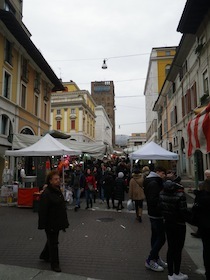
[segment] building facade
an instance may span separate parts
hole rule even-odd
[[[129,136],[127,143],[129,144],[127,145],[128,147],[141,146],[145,144],[146,142],[146,133],[132,133],[131,136]]]
[[[178,26],[177,30],[183,34],[168,75],[154,107],[158,115],[158,142],[170,150],[179,154],[178,171],[180,175],[186,174],[189,177],[193,178],[197,184],[204,179],[204,170],[210,168],[210,158],[209,154],[210,150],[210,136],[209,132],[210,122],[209,112],[210,108],[209,83],[210,63],[209,64],[210,46],[210,5],[209,1],[200,1],[203,3],[188,0],[186,4]]]
[[[95,138],[96,142],[107,145],[112,147],[112,124],[103,106],[96,106],[95,109],[96,119],[96,123],[95,127],[96,133]]]
[[[114,85],[113,81],[94,81],[96,82],[91,82],[91,95],[95,101],[97,105],[102,105],[104,108],[111,122],[112,126],[112,142],[113,148],[115,145],[115,96]]]
[[[147,141],[152,141],[157,142],[157,113],[154,111],[152,109],[157,98],[159,94],[166,77],[168,73],[176,51],[176,47],[161,47],[159,48],[153,48],[151,52],[147,74],[144,91],[145,98],[146,112],[146,127]]]
[[[59,80],[36,47],[30,39],[31,34],[22,22],[22,1],[18,0],[10,1],[0,1],[0,85],[1,83],[0,92],[0,175],[4,167],[4,155],[6,150],[12,148],[12,135],[15,133],[23,133],[28,134],[41,135],[50,128],[50,92],[63,87]]]
[[[65,89],[64,91],[59,91],[52,93],[51,98],[51,129],[60,131],[71,136],[71,138],[79,142],[95,142],[95,117],[96,119],[95,110],[96,105],[92,97],[88,91],[84,90],[80,90],[74,82],[70,81],[71,82],[64,82],[63,85]]]

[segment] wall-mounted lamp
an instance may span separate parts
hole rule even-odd
[[[106,59],[103,60],[102,69],[107,69],[106,60]]]

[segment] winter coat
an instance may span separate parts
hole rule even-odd
[[[162,216],[162,214],[159,207],[159,195],[163,188],[163,179],[156,173],[152,171],[150,173],[145,179],[143,183],[143,185],[145,196],[146,197],[148,214],[151,217],[161,218]]]
[[[67,216],[65,201],[62,193],[60,189],[54,188],[50,186],[47,186],[46,188],[40,196],[39,208],[38,217],[39,215],[38,224],[38,229],[53,230],[57,231],[59,230],[63,230],[67,228],[68,228],[69,224]]]
[[[126,184],[124,178],[118,178],[118,176],[115,180],[114,198],[117,200],[124,201],[124,195],[127,188],[126,189]]]
[[[160,208],[162,212],[164,218],[167,222],[180,224],[184,224],[185,222],[189,212],[187,208],[186,195],[185,197],[184,188],[180,185],[175,183],[169,180],[168,180],[164,183],[164,187],[163,189],[160,193]]]
[[[75,189],[81,188],[79,189],[85,188],[85,182],[86,184],[85,175],[81,172],[79,171],[78,173],[77,171],[73,173],[71,179],[71,187],[73,187]]]
[[[96,190],[96,183],[95,176],[94,176],[90,174],[91,175],[86,175],[85,177],[86,181],[85,186],[85,190],[86,190],[90,189],[88,187],[89,184],[93,185],[94,190]]]
[[[200,190],[202,191],[197,191],[193,208],[194,208],[194,211],[193,211],[196,218],[196,223],[198,227],[199,228],[204,230],[206,229],[210,230],[210,192],[205,190]]]
[[[106,172],[104,179],[103,190],[104,188],[104,193],[105,197],[109,198],[110,197],[113,195],[115,182],[113,173],[109,172]]]
[[[143,200],[145,197],[143,187],[143,176],[140,174],[133,174],[131,180],[130,178],[129,187],[129,198],[133,200]]]

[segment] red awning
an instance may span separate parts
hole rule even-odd
[[[194,154],[195,150],[199,150],[203,153],[206,154],[210,152],[210,104],[208,104],[208,106],[197,115],[196,114],[195,118],[190,121],[189,122],[187,127],[188,141],[188,157],[192,156]]]

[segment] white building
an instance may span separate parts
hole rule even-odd
[[[107,144],[110,146],[112,146],[112,125],[110,120],[103,106],[100,105],[100,106],[95,107],[96,122],[95,125],[95,141],[100,143],[103,144]]]

